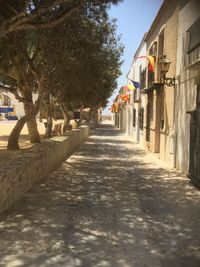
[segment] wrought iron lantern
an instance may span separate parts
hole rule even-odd
[[[160,66],[160,68],[162,76],[163,83],[167,85],[168,86],[175,86],[175,77],[172,78],[166,77],[166,73],[168,72],[171,62],[166,56],[167,55],[164,55],[160,56],[158,63]]]

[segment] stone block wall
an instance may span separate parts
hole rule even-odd
[[[71,155],[77,148],[82,143],[86,140],[89,135],[89,128],[86,126],[82,126],[76,129],[75,129],[70,132],[65,136],[58,136],[51,139],[44,140],[41,144],[36,145],[31,148],[26,150],[21,153],[12,161],[10,160],[2,166],[0,166],[0,213],[6,209],[11,205],[22,195],[26,192],[36,183],[40,180],[44,178],[60,164],[61,164],[63,160]]]

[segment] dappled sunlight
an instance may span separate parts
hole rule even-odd
[[[107,131],[100,128],[78,151],[62,164],[60,168],[52,174],[50,178],[43,182],[27,193],[8,211],[1,215],[0,228],[0,247],[1,251],[0,266],[38,266],[97,266],[101,267],[106,266],[116,267],[149,266],[158,267],[171,265],[178,267],[188,267],[192,256],[194,264],[200,262],[200,236],[199,232],[200,220],[197,215],[200,211],[199,201],[200,197],[200,192],[190,184],[188,180],[175,171],[166,169],[164,164],[158,159],[139,147],[126,140],[122,142],[124,137],[118,135],[118,131],[112,130]],[[13,263],[17,265],[8,265]]]
[[[2,262],[5,266],[16,267],[25,266],[34,267],[38,266],[43,267],[50,267],[61,266],[59,267],[65,266],[69,267],[82,266],[82,263],[80,259],[74,259],[70,256],[64,255],[65,254],[47,255],[42,255],[35,254],[31,255],[23,255],[19,256],[15,255],[11,256],[5,256],[4,260]],[[28,265],[25,264],[28,262]],[[39,265],[36,264],[38,263]]]

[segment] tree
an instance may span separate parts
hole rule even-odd
[[[74,14],[75,12],[88,3],[92,3],[97,5],[104,4],[114,3],[115,4],[121,0],[100,0],[102,1],[94,0],[38,0],[1,0],[0,5],[0,38],[4,37],[10,33],[12,33],[24,30],[35,30],[40,29],[51,28],[61,23],[68,17]]]
[[[33,143],[40,143],[40,137],[37,128],[37,124],[35,118],[36,114],[38,113],[40,104],[43,96],[44,86],[44,73],[40,72],[35,68],[34,63],[35,58],[36,60],[37,53],[34,42],[34,38],[30,34],[20,33],[11,37],[5,39],[0,42],[0,56],[1,58],[0,65],[1,90],[8,91],[14,94],[17,100],[24,103],[25,116],[18,121],[13,130],[9,138],[8,145],[8,149],[19,149],[18,142],[19,135],[25,123],[26,123],[29,131],[30,141]],[[34,104],[33,100],[33,92],[37,92],[38,98]]]
[[[0,68],[1,80],[4,84],[3,89],[12,92],[18,100],[24,102],[25,113],[25,117],[19,120],[10,136],[9,141],[8,148],[13,149],[18,149],[18,138],[23,125],[27,123],[32,143],[40,141],[35,117],[38,112],[42,99],[48,105],[51,96],[57,99],[61,106],[65,117],[65,126],[69,121],[67,117],[68,113],[66,109],[70,106],[83,108],[86,105],[96,106],[110,95],[115,85],[114,80],[118,77],[119,73],[121,47],[117,47],[117,40],[115,36],[113,23],[108,22],[107,9],[109,1],[105,1],[104,5],[101,1],[88,1],[88,4],[81,8],[75,17],[70,17],[63,23],[56,27],[47,30],[18,32],[8,36],[0,41],[0,57],[1,55]],[[34,103],[32,97],[33,92],[38,92],[38,100]],[[49,108],[50,119],[49,124],[51,127],[51,110]],[[92,99],[92,103],[88,100],[88,98]],[[90,34],[91,38],[87,39]]]
[[[51,43],[42,50],[45,54],[44,58],[47,60],[46,64],[49,69],[48,74],[50,72],[48,88],[52,88],[51,93],[61,105],[64,117],[64,127],[69,123],[68,112],[68,107],[78,108],[81,110],[86,106],[94,110],[100,105],[105,105],[107,99],[116,87],[115,79],[119,76],[120,58],[122,51],[122,47],[119,43],[119,39],[116,37],[115,28],[115,21],[108,21],[106,5],[96,12],[96,8],[88,9],[72,19],[68,19],[64,25],[55,29],[51,29],[48,34],[54,36],[54,38],[48,38]],[[58,37],[60,34],[66,38],[60,39]],[[58,38],[61,42],[54,43]],[[53,53],[54,57],[51,56]]]

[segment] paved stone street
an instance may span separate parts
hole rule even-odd
[[[61,167],[46,180],[36,186],[16,203],[11,209],[3,213],[0,217],[0,266],[7,267],[25,266],[30,267],[53,267],[60,266],[73,267],[77,266],[86,267],[200,267],[200,192],[190,184],[188,180],[176,172],[171,170],[155,156],[129,141],[117,130],[108,125],[102,125],[74,155],[64,162]]]

